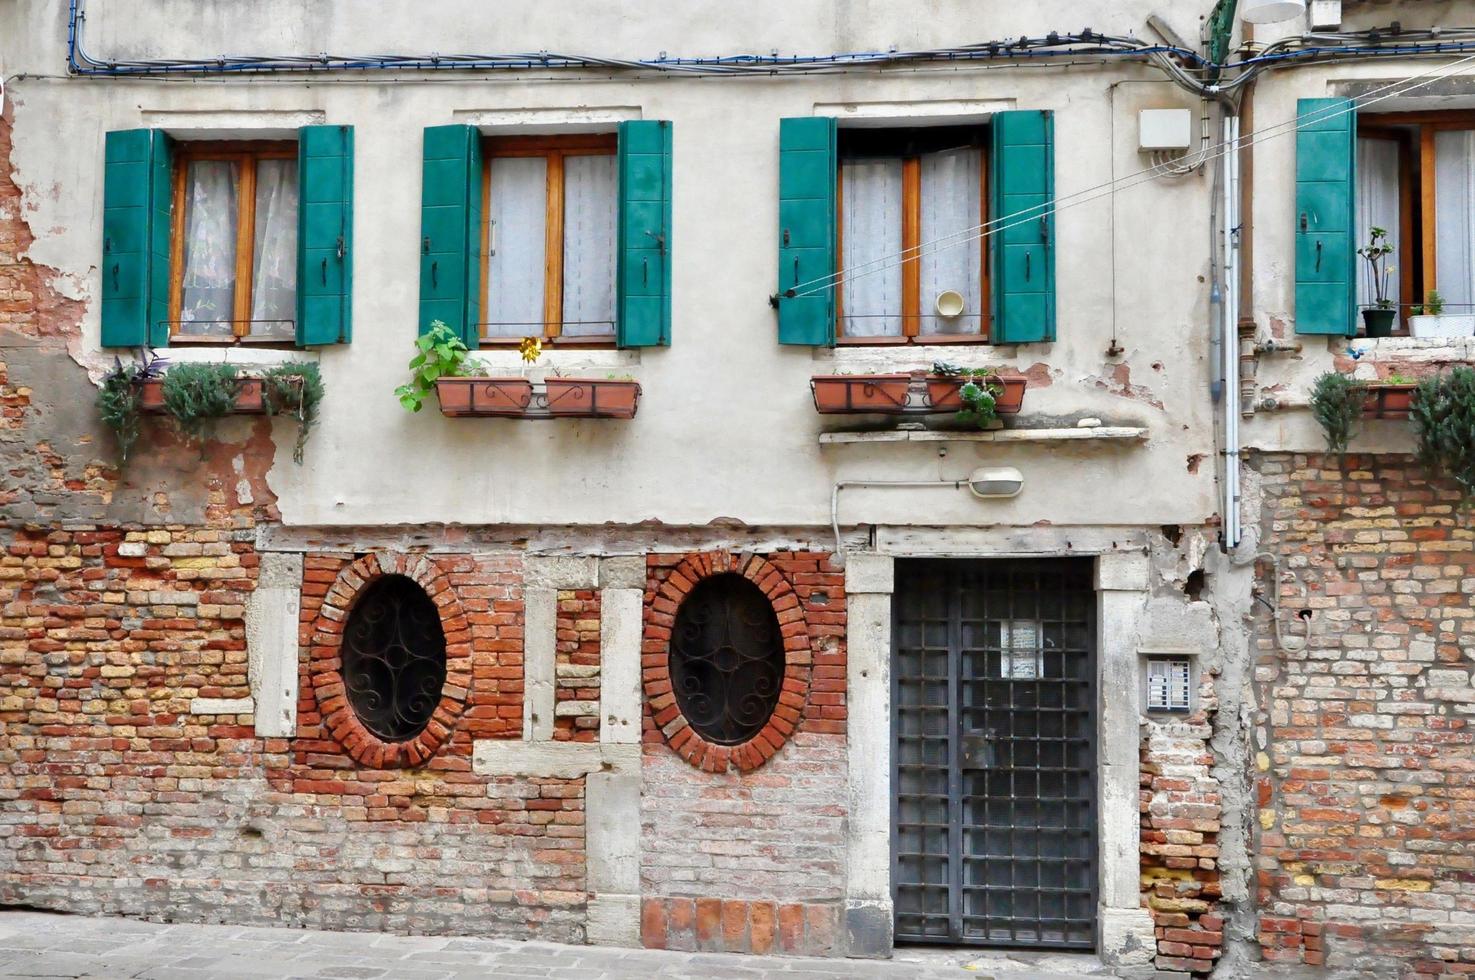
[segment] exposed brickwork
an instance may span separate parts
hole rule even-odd
[[[1206,676],[1200,686],[1195,712],[1184,717],[1152,716],[1144,721],[1141,755],[1141,877],[1145,904],[1152,913],[1157,942],[1156,966],[1161,970],[1209,973],[1223,949],[1223,918],[1217,914],[1221,894],[1218,838],[1221,827],[1222,805],[1217,781],[1212,774],[1213,757],[1208,743],[1212,733],[1209,719],[1216,706],[1212,681]]]
[[[642,661],[642,673],[647,709],[645,741],[663,741],[691,764],[711,772],[757,769],[775,755],[803,721],[807,731],[844,733],[844,655],[832,652],[843,647],[843,574],[831,566],[826,555],[806,552],[768,556],[707,552],[681,556],[650,555]],[[729,746],[707,742],[687,723],[672,691],[669,663],[669,646],[676,615],[685,597],[703,579],[723,573],[739,574],[752,581],[772,604],[779,621],[786,661],[783,685],[775,712],[760,732],[747,742]],[[831,595],[836,596],[836,612],[829,605]]]
[[[642,944],[648,948],[710,952],[778,953],[821,956],[835,954],[841,914],[840,904],[779,903],[702,897],[698,898],[646,898],[642,904],[641,929]]]
[[[1303,649],[1276,649],[1266,624],[1261,631],[1256,676],[1267,715],[1265,751],[1258,756],[1260,941],[1267,960],[1366,970],[1366,975],[1418,977],[1475,973],[1475,750],[1469,719],[1475,712],[1475,607],[1475,525],[1456,508],[1456,493],[1406,456],[1275,455],[1259,458],[1268,548],[1281,556],[1280,608],[1285,636],[1309,636]],[[1310,610],[1309,626],[1297,613]]]
[[[557,595],[554,741],[597,742],[600,726],[600,607],[598,590],[562,590]]]

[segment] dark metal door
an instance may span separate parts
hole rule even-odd
[[[892,788],[893,792],[892,879],[897,941],[1086,949],[1094,947],[1097,885],[1095,787],[1096,783],[1095,606],[1090,559],[898,561],[894,616]]]

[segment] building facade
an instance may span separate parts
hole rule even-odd
[[[1355,245],[1379,222],[1397,228],[1391,290],[1407,311],[1437,285],[1455,311],[1469,290],[1465,141],[1475,120],[1475,10],[1464,3],[1315,3],[1303,19],[1250,30],[1210,5],[1035,5],[749,4],[740,12],[649,5],[443,4],[441,19],[407,6],[355,18],[347,5],[44,2],[5,7],[0,237],[4,556],[0,556],[0,903],[79,912],[716,950],[883,957],[905,942],[1089,950],[1126,972],[1249,975],[1272,961],[1419,976],[1475,970],[1468,803],[1472,536],[1456,484],[1416,463],[1405,427],[1369,421],[1344,456],[1326,453],[1306,395],[1320,373],[1425,376],[1470,360],[1475,339],[1357,338]],[[228,415],[199,433],[146,412],[125,462],[96,405],[112,369],[147,348],[180,367],[227,363],[252,376],[309,363],[327,388],[299,464],[293,413]],[[397,395],[424,335],[432,363],[461,342],[498,383],[446,388],[410,413]],[[957,369],[993,372],[985,391],[1025,383],[1024,404],[999,427],[940,410]],[[594,404],[558,402],[573,379]]]

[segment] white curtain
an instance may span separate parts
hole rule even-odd
[[[188,166],[185,212],[184,265],[180,333],[192,336],[230,337],[233,333],[234,296],[239,168],[236,163],[227,161],[193,161]]]
[[[901,267],[897,264],[902,246],[902,161],[899,157],[845,161],[842,168],[843,190],[843,266],[856,272],[843,280],[843,335],[853,337],[902,336]]]
[[[544,304],[547,164],[543,157],[508,157],[492,159],[490,174],[488,285],[484,335],[491,337],[543,336]]]
[[[980,333],[981,291],[981,240],[970,234],[958,234],[975,228],[981,222],[981,151],[976,148],[963,148],[924,155],[921,159],[921,216],[920,239],[923,244],[952,235],[943,248],[924,249],[920,264],[920,334]],[[947,318],[936,315],[936,297],[949,289],[964,296],[963,315]]]
[[[1387,268],[1393,270],[1388,277],[1387,297],[1396,304],[1400,301],[1400,275],[1409,257],[1403,254],[1400,238],[1399,145],[1395,140],[1360,137],[1357,144],[1356,238],[1352,244],[1354,249],[1367,245],[1372,227],[1384,228],[1395,251],[1388,257]],[[1373,274],[1368,263],[1360,257],[1356,257],[1358,303],[1362,306],[1373,306],[1376,296]]]
[[[616,159],[613,155],[564,157],[564,240],[562,334],[568,336],[606,336],[614,333],[618,177]]]
[[[285,340],[294,338],[293,320],[296,316],[298,204],[297,161],[265,158],[256,163],[251,335]]]
[[[1475,239],[1475,131],[1440,131],[1435,134],[1436,257],[1435,268],[1436,287],[1446,305],[1446,312],[1458,314],[1475,313],[1475,251],[1471,248]]]

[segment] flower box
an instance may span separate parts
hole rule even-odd
[[[909,373],[891,374],[815,376],[811,378],[811,388],[816,409],[821,414],[900,414],[911,408],[909,390],[913,378]]]
[[[1409,416],[1412,404],[1413,393],[1418,384],[1407,383],[1393,384],[1375,384],[1366,384],[1366,398],[1362,415],[1366,418],[1381,419],[1405,419]]]
[[[264,382],[259,378],[243,378],[236,380],[237,390],[236,399],[232,414],[260,414],[265,411]],[[142,412],[152,414],[164,414],[166,410],[164,400],[162,379],[150,379],[142,383],[140,395]]]
[[[554,417],[571,417],[629,419],[635,416],[641,391],[640,383],[630,380],[549,377],[545,382],[547,412]]]
[[[962,411],[963,405],[959,391],[963,384],[973,381],[1000,389],[996,395],[995,411],[1001,415],[1016,414],[1020,411],[1028,382],[1025,377],[1005,377],[994,375],[978,378],[931,374],[926,379],[929,403],[934,412]]]
[[[1440,338],[1469,337],[1475,334],[1475,314],[1426,314],[1408,317],[1410,336],[1414,338]]]
[[[525,378],[509,377],[452,377],[438,379],[435,383],[437,397],[442,414],[449,417],[519,417],[525,413],[532,399],[532,383]]]

